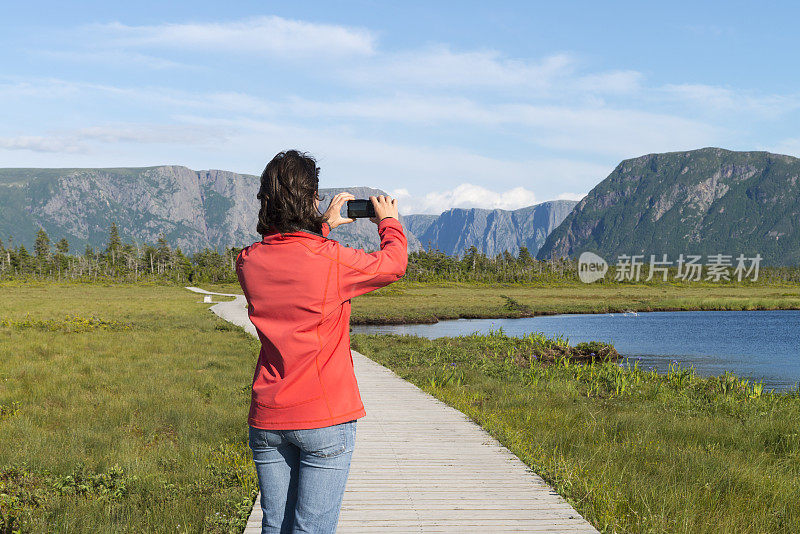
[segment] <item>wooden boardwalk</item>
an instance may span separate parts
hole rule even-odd
[[[410,533],[525,532],[594,533],[598,532],[560,496],[520,460],[462,413],[450,407],[356,351],[352,351],[356,375],[367,415],[358,420],[356,443],[338,525],[337,533]],[[216,304],[211,309],[221,317],[256,333],[246,314],[244,297],[238,296],[234,302]],[[261,513],[258,498],[244,533],[256,534],[260,533]]]

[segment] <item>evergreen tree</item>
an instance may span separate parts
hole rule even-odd
[[[149,274],[155,274],[155,267],[156,257],[158,252],[156,248],[149,244],[144,246],[143,253],[143,260],[145,267],[143,267],[151,273]]]
[[[122,246],[122,242],[120,237],[118,228],[115,222],[112,222],[109,231],[109,236],[107,246],[105,251],[106,255],[111,257],[111,261],[112,265],[116,265],[117,259],[120,254]]]
[[[69,244],[65,237],[55,243],[56,256],[55,257],[55,264],[58,268],[59,276],[64,272],[68,271],[70,267],[70,261],[68,257],[69,249]]]
[[[175,258],[175,265],[180,272],[183,276],[183,279],[189,279],[193,278],[194,268],[190,259],[183,254],[180,248],[177,248],[174,254]]]
[[[29,269],[32,263],[32,259],[33,259],[27,250],[24,245],[19,245],[12,257],[12,264],[23,272]]]
[[[34,247],[35,255],[38,260],[46,260],[50,257],[51,251],[51,243],[49,237],[43,228],[39,228],[36,237]]]
[[[120,250],[120,259],[124,260],[124,266],[129,270],[134,270],[137,268],[138,258],[138,251],[137,247],[130,243],[125,243]]]
[[[530,262],[531,256],[527,247],[525,246],[521,246],[518,253],[517,259],[524,265]]]
[[[163,273],[167,268],[171,266],[172,260],[172,252],[165,238],[162,233],[159,237],[157,243],[156,260],[158,267],[159,274]]]
[[[63,238],[57,242],[55,246],[56,250],[59,254],[61,254],[65,255],[69,253],[69,244],[66,238]]]
[[[476,269],[477,264],[477,260],[479,252],[476,246],[472,245],[465,253],[462,263],[464,270],[468,272]]]

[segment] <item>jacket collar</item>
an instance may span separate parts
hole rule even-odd
[[[275,228],[271,226],[268,233],[262,236],[262,242],[265,243],[279,241],[284,241],[299,237],[309,238],[320,241],[325,241],[327,238],[321,234],[308,230],[300,230],[289,232],[278,232]]]

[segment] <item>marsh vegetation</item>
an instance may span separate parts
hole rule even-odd
[[[672,366],[667,374],[621,367],[614,361],[579,363],[565,356],[550,362],[533,356],[564,340],[533,334],[519,338],[509,337],[499,330],[483,335],[430,339],[406,335],[351,335],[354,348],[469,416],[544,478],[601,532],[662,533],[792,533],[800,530],[800,392],[766,393],[760,386],[730,374],[702,379],[690,369]]]
[[[257,488],[246,439],[246,419],[257,340],[211,314],[198,296],[172,284],[69,283],[5,281],[0,289],[0,531],[183,532],[241,532]],[[566,339],[535,334],[513,339],[500,330],[488,334],[430,340],[412,336],[352,334],[353,347],[470,416],[540,474],[602,532],[795,532],[800,526],[800,402],[797,391],[774,394],[731,374],[704,379],[677,365],[664,374],[620,367],[612,347],[600,343],[570,346]],[[353,322],[423,321],[457,317],[523,316],[527,314],[647,309],[750,309],[800,306],[800,290],[792,285],[689,287],[678,285],[543,285],[432,283],[402,282],[353,300]],[[211,291],[238,292],[237,284],[203,285]]]
[[[246,418],[249,404],[253,362],[259,348],[256,339],[209,313],[197,295],[176,287],[162,286],[63,284],[0,285],[0,481],[0,532],[241,532],[255,496],[256,482],[247,444]]]

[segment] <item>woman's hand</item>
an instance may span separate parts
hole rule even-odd
[[[354,195],[348,192],[341,192],[334,196],[329,206],[323,216],[325,220],[332,230],[342,224],[354,222],[355,219],[342,217],[340,212],[343,205],[349,200],[355,199]]]
[[[369,219],[377,225],[380,221],[382,219],[389,216],[399,220],[397,201],[389,196],[379,195],[378,197],[370,196],[369,198],[373,205],[375,210],[376,216]]]

